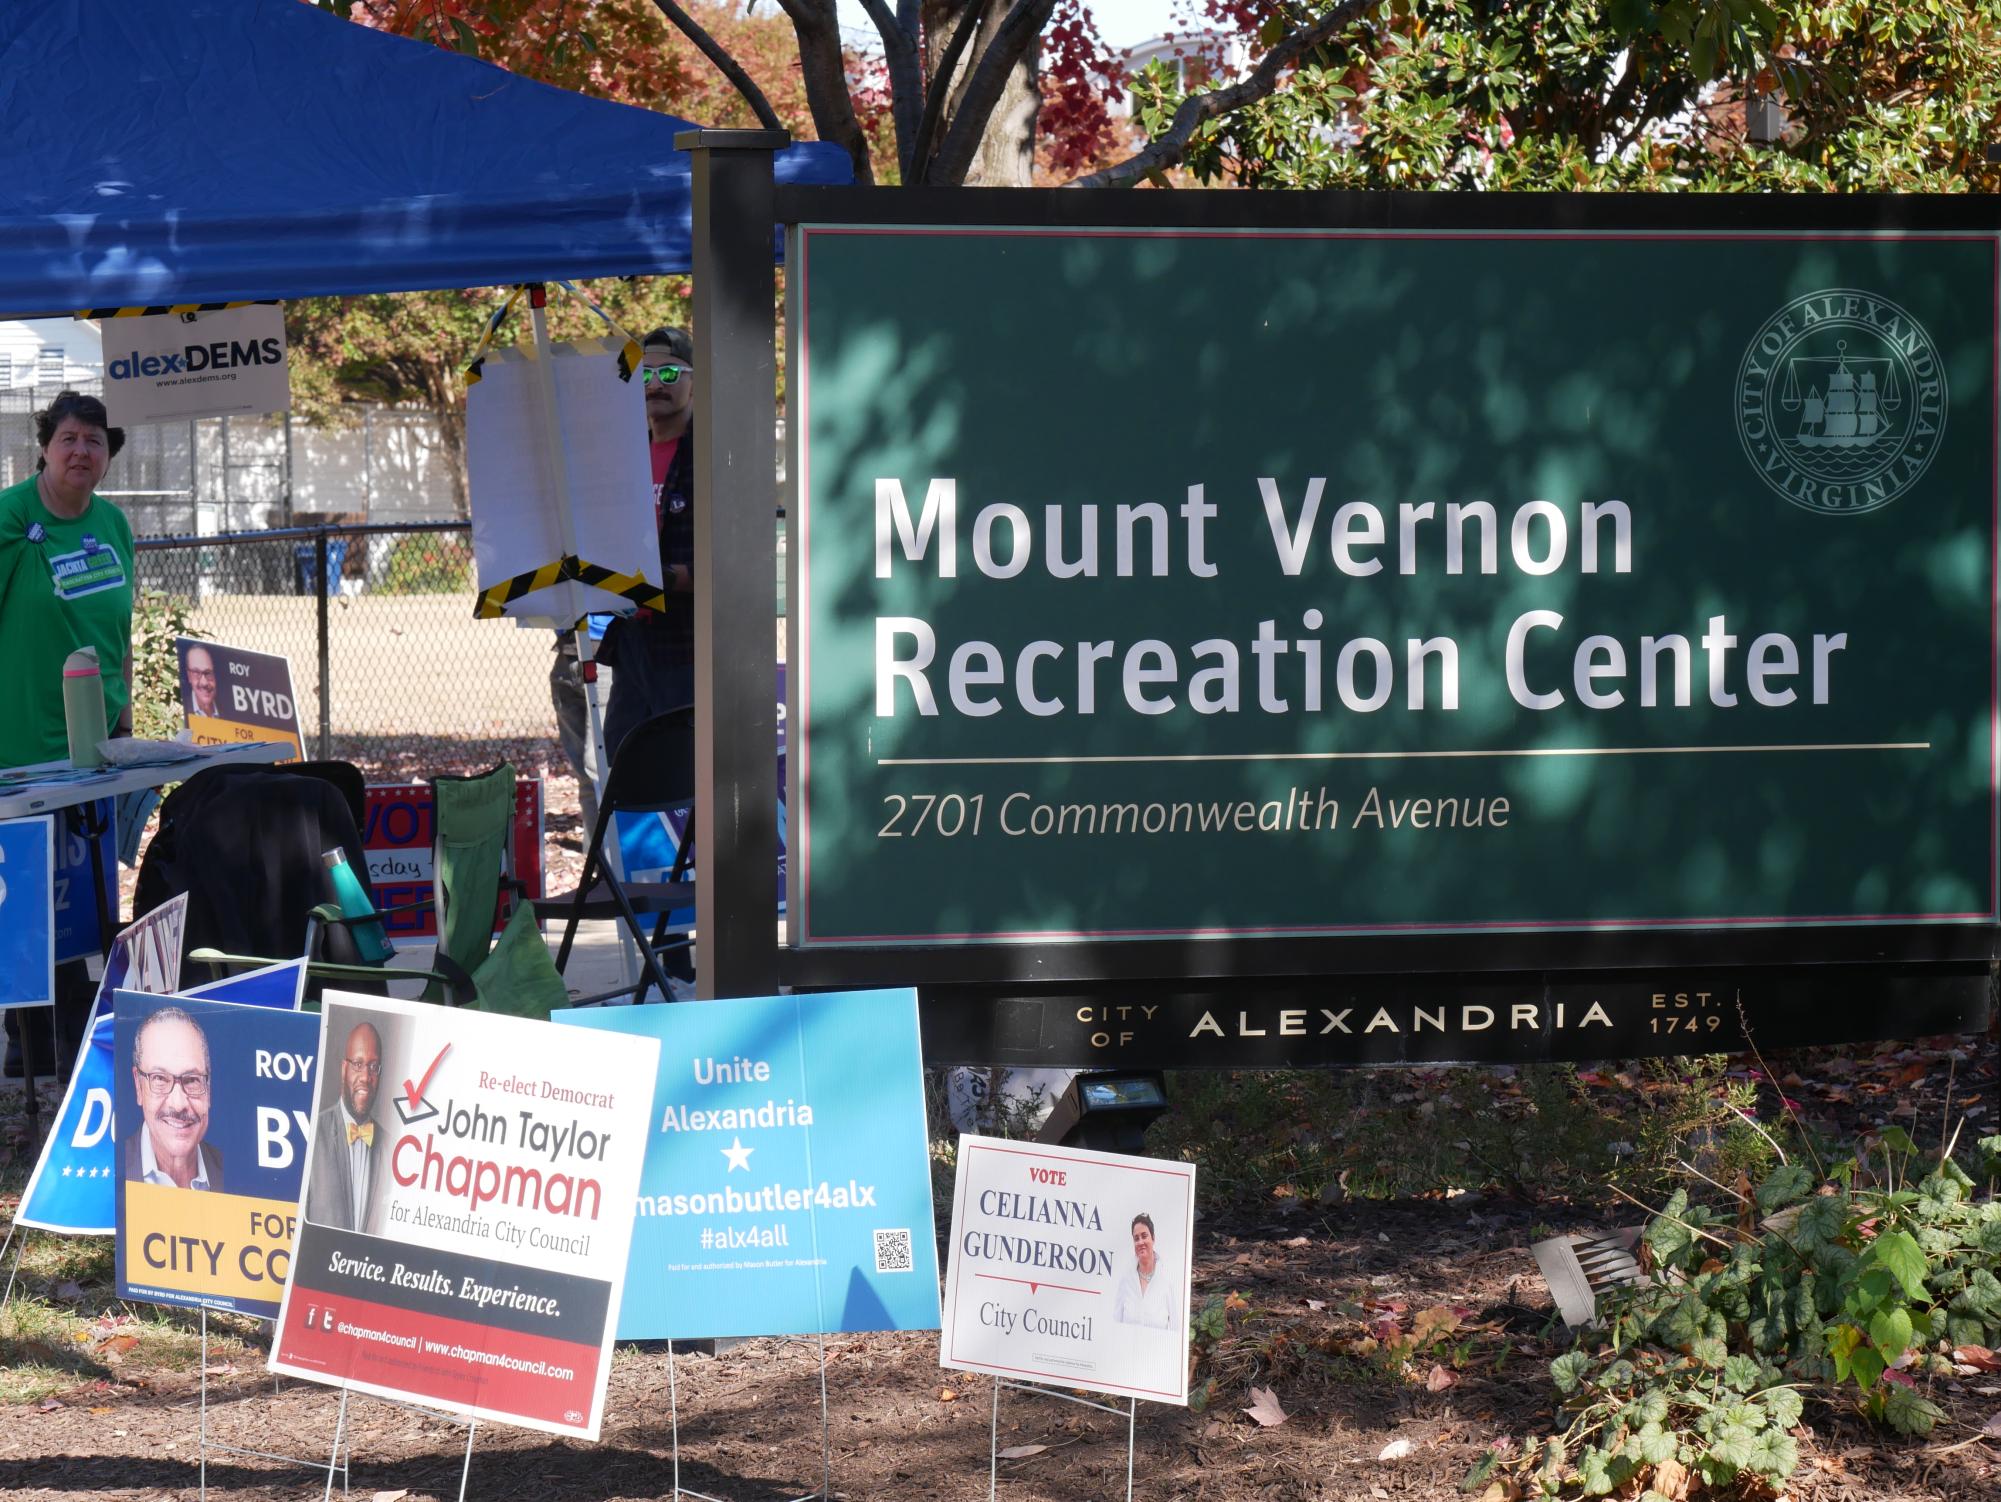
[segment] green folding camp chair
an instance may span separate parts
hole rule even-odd
[[[519,885],[505,871],[516,779],[512,764],[503,763],[488,772],[466,777],[442,776],[431,779],[434,800],[433,897],[351,918],[332,902],[314,909],[307,954],[318,952],[317,928],[377,921],[434,907],[438,936],[431,970],[309,961],[308,976],[380,989],[389,980],[423,980],[422,1000],[542,1019],[570,998],[544,943],[531,904],[522,895],[497,942],[491,942],[492,925],[503,884]],[[189,958],[218,967],[272,964],[270,959],[195,950]]]

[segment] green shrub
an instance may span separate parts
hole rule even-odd
[[[170,739],[180,730],[182,711],[179,696],[179,668],[176,637],[202,635],[189,626],[192,602],[186,597],[143,588],[135,594],[131,644],[133,728],[135,736],[146,739]]]
[[[1943,1414],[1925,1394],[1934,1376],[1952,1373],[1955,1349],[2001,1345],[2001,1201],[1975,1199],[1973,1180],[1947,1155],[1914,1178],[1915,1143],[1894,1126],[1824,1179],[1798,1163],[1780,1163],[1740,1204],[1721,1214],[1677,1191],[1647,1225],[1643,1244],[1653,1281],[1602,1300],[1602,1322],[1550,1368],[1561,1403],[1559,1432],[1489,1453],[1466,1479],[1466,1488],[1511,1496],[1682,1495],[1783,1488],[1800,1460],[1793,1434],[1808,1399],[1851,1406],[1867,1419],[1909,1436],[1924,1436]],[[1978,1144],[1981,1152],[2001,1152],[1998,1137]]]
[[[394,544],[378,577],[370,585],[373,593],[397,595],[460,593],[472,590],[470,549],[462,534],[418,533],[405,536]]]

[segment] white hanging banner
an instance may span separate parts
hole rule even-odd
[[[105,318],[101,327],[105,371],[104,400],[114,425],[288,411],[291,405],[288,360],[282,304],[254,303],[204,312],[148,314]]]
[[[558,431],[550,433],[541,402],[532,344],[486,352],[479,380],[467,391],[467,463],[477,581],[483,595],[508,581],[521,581],[505,593],[500,613],[519,619],[572,625],[588,612],[630,613],[636,593],[662,585],[642,383],[619,380],[616,347],[612,340],[551,345]],[[608,588],[554,575],[567,553],[586,566],[584,579],[609,570]],[[572,529],[566,539],[560,508],[561,480],[567,480]]]

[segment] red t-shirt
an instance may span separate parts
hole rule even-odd
[[[656,529],[664,522],[663,486],[681,442],[679,438],[651,442],[651,465],[656,513]]]

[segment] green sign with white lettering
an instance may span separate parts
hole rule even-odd
[[[793,941],[807,945],[1269,934],[1442,933],[1995,922],[1996,239],[1982,235],[1293,232],[801,227],[792,252],[795,472],[791,844]]]

